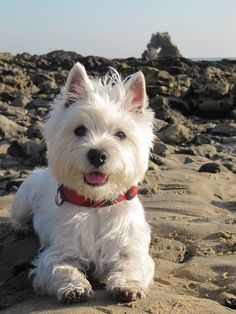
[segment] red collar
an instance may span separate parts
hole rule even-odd
[[[58,206],[62,205],[63,202],[68,202],[75,205],[78,205],[86,207],[102,207],[114,205],[125,200],[130,200],[134,198],[137,194],[137,186],[132,186],[126,193],[120,194],[118,198],[114,200],[110,200],[94,201],[84,196],[80,195],[75,191],[65,187],[65,186],[61,185],[58,187],[57,194],[55,200],[55,201]]]

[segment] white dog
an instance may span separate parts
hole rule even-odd
[[[143,74],[139,72],[122,81],[115,69],[102,80],[89,79],[83,66],[77,62],[70,72],[66,84],[61,94],[54,102],[52,110],[45,126],[45,136],[48,146],[48,168],[37,170],[22,184],[17,193],[11,211],[11,217],[15,228],[24,231],[27,227],[27,223],[33,219],[33,227],[39,237],[42,249],[38,256],[33,262],[35,267],[30,273],[35,291],[57,296],[59,302],[74,303],[84,301],[93,294],[91,286],[87,278],[88,272],[97,279],[104,278],[107,290],[116,301],[127,302],[144,296],[152,280],[154,273],[154,263],[149,254],[150,229],[145,219],[143,208],[137,196],[137,185],[143,178],[148,167],[149,152],[153,139],[152,121],[154,116],[148,105]]]

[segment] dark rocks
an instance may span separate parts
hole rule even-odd
[[[14,141],[8,149],[7,152],[10,156],[20,158],[22,162],[26,165],[34,166],[39,165],[45,165],[46,163],[45,156],[46,150],[46,146],[41,141],[37,140],[37,139],[33,141],[33,140],[22,139],[19,141]]]
[[[230,137],[232,136],[236,136],[236,123],[222,123],[224,124],[219,124],[212,128],[210,132],[215,135],[221,135]]]
[[[192,143],[196,145],[209,144],[211,143],[211,139],[210,138],[206,136],[201,134],[198,134],[193,138]]]
[[[32,123],[28,129],[27,134],[28,138],[33,139],[37,138],[42,139],[43,139],[42,133],[43,129],[43,123],[39,121],[36,121]]]
[[[151,108],[155,111],[154,131],[157,138],[150,159],[149,169],[163,169],[168,166],[171,155],[177,154],[192,155],[196,156],[196,163],[203,158],[209,158],[227,167],[231,172],[235,172],[235,166],[236,140],[234,114],[236,106],[236,89],[235,84],[236,70],[236,62],[232,61],[212,62],[197,62],[179,57],[175,50],[174,56],[164,56],[164,43],[157,59],[139,59],[133,58],[109,60],[101,57],[93,56],[84,57],[74,52],[56,51],[43,55],[32,55],[25,53],[14,56],[7,53],[0,53],[0,171],[10,171],[11,175],[6,175],[6,180],[2,182],[1,195],[17,189],[18,179],[22,180],[21,171],[31,171],[36,166],[42,166],[46,164],[46,149],[41,132],[43,128],[42,121],[47,115],[52,101],[64,84],[69,71],[75,62],[79,61],[84,64],[91,75],[104,74],[109,70],[109,66],[113,66],[122,74],[123,78],[140,70],[145,74],[147,90]],[[220,102],[223,102],[222,111],[205,109],[210,99],[213,105],[219,107]],[[216,112],[220,113],[221,120],[205,120],[206,117],[212,118]],[[184,164],[185,156],[178,156]],[[202,118],[196,118],[195,114],[200,114]],[[169,37],[164,34],[166,41]],[[227,120],[223,118],[227,115]]]
[[[198,172],[199,171],[200,172],[215,173],[224,172],[228,171],[228,169],[222,165],[221,165],[217,163],[207,163],[203,165],[199,168]]]
[[[215,67],[208,67],[202,71],[202,74],[197,77],[193,80],[191,85],[189,89],[183,97],[184,100],[186,100],[189,106],[189,110],[205,116],[206,117],[215,117],[219,116],[223,117],[230,113],[235,107],[235,73],[224,71],[219,68]]]
[[[18,96],[11,104],[12,106],[19,107],[24,107],[29,103],[30,103],[32,99],[30,95],[22,94]]]
[[[163,120],[169,123],[173,123],[176,121],[181,122],[185,121],[185,117],[178,111],[171,108],[168,99],[165,97],[156,95],[156,96],[151,99],[150,100],[150,107],[154,110],[156,118],[162,120]]]
[[[187,164],[194,162],[194,160],[192,158],[188,157],[186,157],[184,163]]]
[[[162,143],[156,143],[154,144],[153,153],[159,155],[157,156],[166,157],[167,146]]]

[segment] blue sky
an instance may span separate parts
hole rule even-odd
[[[168,31],[181,53],[187,57],[236,57],[236,0],[66,0],[0,0],[0,51],[8,51],[14,54],[24,52],[40,54],[59,49],[75,51],[83,55],[98,55],[109,58],[118,57],[139,57],[143,51],[152,34],[157,31]]]

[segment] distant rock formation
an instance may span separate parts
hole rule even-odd
[[[151,40],[150,41],[147,45],[147,50],[144,51],[142,55],[142,59],[145,59],[149,61],[154,61],[164,57],[177,57],[175,58],[182,57],[182,56],[176,46],[172,44],[170,35],[166,32],[157,32],[156,34],[152,34]]]

